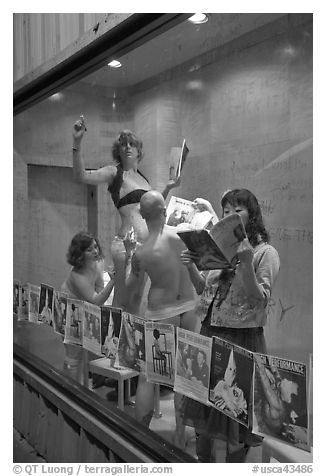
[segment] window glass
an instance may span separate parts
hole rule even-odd
[[[105,271],[113,267],[112,246],[123,222],[123,209],[115,206],[104,182],[97,186],[78,183],[72,173],[73,125],[83,114],[87,130],[80,146],[87,170],[92,170],[109,165],[116,166],[112,153],[112,144],[122,129],[132,130],[142,142],[144,155],[138,168],[146,178],[137,188],[163,190],[170,177],[171,160],[179,154],[184,138],[190,150],[182,171],[181,185],[169,194],[192,201],[198,197],[208,199],[221,219],[220,200],[226,189],[245,188],[253,191],[259,200],[272,243],[279,252],[282,270],[270,301],[266,333],[270,354],[305,362],[312,346],[312,23],[303,15],[267,14],[243,14],[210,14],[206,23],[196,25],[187,20],[150,40],[143,45],[116,58],[121,67],[105,66],[16,116],[14,122],[14,277],[22,282],[45,283],[59,290],[70,270],[66,255],[70,241],[77,231],[88,230],[97,235],[105,256]],[[58,335],[51,335],[52,329],[31,324],[27,335],[22,332],[18,323],[16,338],[19,343],[91,388],[113,407],[117,404],[116,382],[110,378],[90,380],[81,349],[73,345],[68,352]],[[174,437],[175,417],[172,388],[161,386],[160,403],[150,427],[171,441]],[[188,426],[186,430],[187,451],[195,455],[194,430]],[[135,406],[125,405],[125,412],[135,417]],[[49,344],[53,350],[49,355],[45,351]],[[137,383],[132,379],[132,395]],[[122,194],[132,191],[127,187]]]

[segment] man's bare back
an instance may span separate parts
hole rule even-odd
[[[175,303],[178,301],[187,301],[194,298],[194,293],[193,286],[185,269],[180,260],[181,251],[184,249],[184,245],[172,227],[164,225],[160,231],[151,233],[142,247],[136,251],[136,258],[139,262],[140,267],[148,274],[151,280],[151,285],[148,297],[148,308],[152,310],[158,310]]]
[[[131,294],[133,290],[137,290],[137,284],[141,283],[146,272],[151,280],[151,284],[148,296],[148,311],[157,311],[170,308],[168,312],[173,313],[173,306],[179,306],[178,310],[182,304],[191,302],[184,312],[194,308],[196,293],[187,271],[180,259],[180,254],[184,248],[184,244],[177,234],[174,228],[165,224],[166,216],[165,202],[161,194],[155,191],[150,191],[143,195],[140,202],[140,213],[145,220],[149,231],[148,237],[142,245],[136,249],[132,259],[131,272],[128,280],[129,284],[128,287]],[[176,312],[175,316],[181,312]]]

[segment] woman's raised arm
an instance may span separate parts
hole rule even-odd
[[[73,157],[73,166],[74,178],[79,182],[88,184],[92,185],[96,185],[102,183],[107,183],[110,185],[116,173],[116,167],[108,165],[97,170],[86,170],[84,161],[81,152],[81,145],[82,141],[86,128],[84,117],[81,115],[79,119],[75,123],[73,129],[73,145],[72,149]]]

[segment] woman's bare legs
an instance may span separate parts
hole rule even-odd
[[[137,421],[138,421],[149,427],[154,411],[154,383],[150,382],[147,382],[145,374],[140,373],[138,380],[135,403],[136,417]]]
[[[175,415],[176,427],[174,439],[174,444],[180,448],[185,449],[186,445],[186,441],[185,426],[183,423],[183,414],[184,408],[185,396],[176,392],[174,394],[174,403]],[[193,311],[189,311],[184,313],[180,317],[180,328],[194,332],[199,333],[201,324],[200,319],[197,314]]]

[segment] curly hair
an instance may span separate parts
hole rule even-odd
[[[132,131],[128,130],[124,130],[119,133],[118,138],[114,142],[112,148],[112,154],[113,158],[117,163],[121,163],[120,150],[120,146],[125,144],[128,141],[137,148],[138,154],[138,162],[140,162],[144,155],[143,150],[143,143]]]
[[[228,202],[232,207],[243,206],[248,210],[248,222],[245,227],[248,238],[252,246],[257,246],[261,240],[268,242],[269,240],[269,235],[265,227],[263,220],[260,206],[257,199],[253,193],[246,189],[234,189],[227,192],[222,196],[221,205],[223,209]]]
[[[103,259],[104,257],[100,244],[96,237],[91,234],[87,232],[81,231],[75,235],[72,239],[67,252],[66,257],[68,263],[76,268],[82,268],[85,262],[85,253],[88,248],[92,245],[93,241],[95,241],[98,247],[99,253],[99,259]]]

